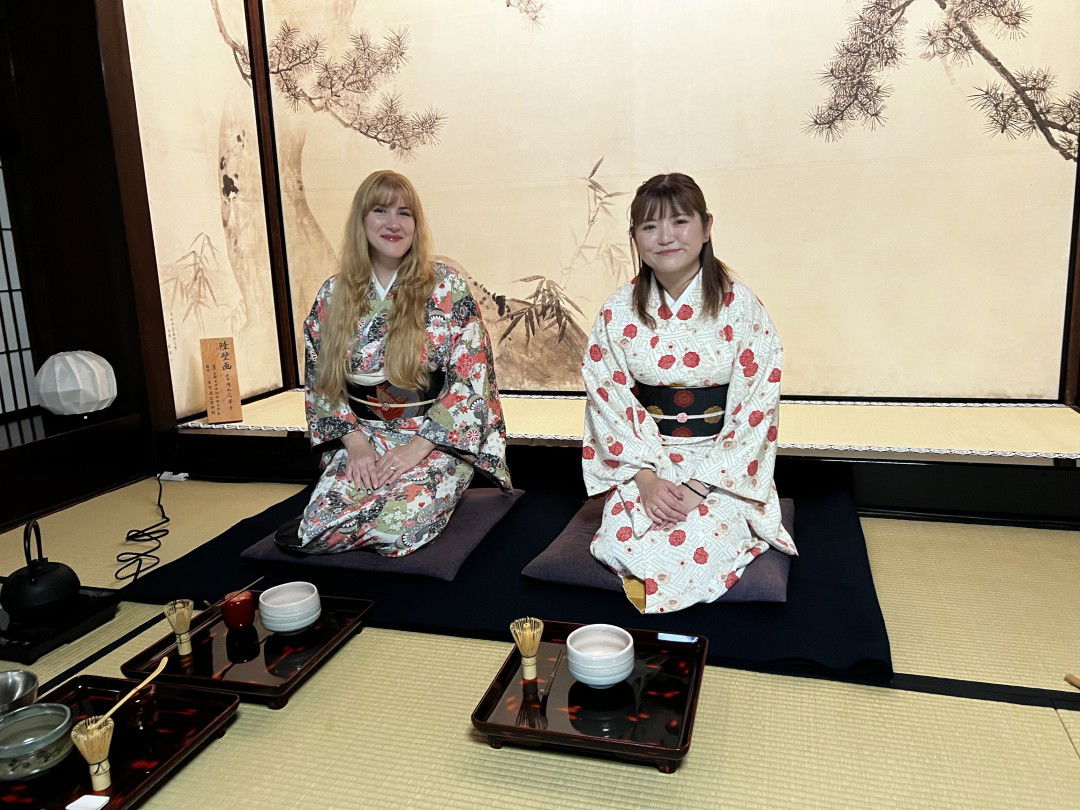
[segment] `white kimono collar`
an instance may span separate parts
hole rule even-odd
[[[661,303],[666,303],[669,308],[673,313],[678,311],[681,306],[689,302],[700,286],[701,272],[700,266],[698,271],[693,278],[684,289],[677,300],[672,301],[669,295],[661,286],[658,282],[655,285],[659,293]]]
[[[385,300],[390,289],[392,288],[397,276],[398,271],[396,269],[385,288],[383,286],[379,281],[377,276],[373,270],[371,278],[374,284],[376,293],[380,300]]]

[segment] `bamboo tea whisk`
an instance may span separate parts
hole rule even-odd
[[[191,619],[194,607],[193,601],[189,599],[178,599],[167,604],[164,609],[164,614],[176,635],[177,649],[178,655],[184,656],[192,654],[190,629]]]
[[[510,630],[522,657],[522,677],[526,680],[536,679],[536,657],[544,627],[543,621],[532,617],[527,617],[514,620],[510,625]]]
[[[104,720],[99,716],[91,716],[76,724],[70,732],[72,740],[89,766],[92,789],[96,791],[107,790],[111,786],[110,764],[108,759],[115,722],[110,718]]]
[[[154,671],[113,705],[107,713],[86,718],[75,725],[70,732],[71,739],[89,765],[92,789],[96,791],[104,791],[111,786],[110,764],[108,759],[114,727],[114,722],[111,717],[126,701],[149,683],[163,671],[169,660],[167,656],[160,660]]]

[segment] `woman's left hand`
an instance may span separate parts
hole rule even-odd
[[[384,453],[375,464],[376,489],[396,482],[400,476],[423,461],[435,447],[434,443],[417,435],[407,444],[395,447]]]
[[[678,487],[683,494],[683,504],[686,508],[688,513],[696,509],[699,505],[705,501],[705,497],[696,492],[684,483]]]

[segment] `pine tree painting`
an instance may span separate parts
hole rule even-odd
[[[994,52],[991,41],[994,37],[1022,38],[1034,12],[1023,0],[869,0],[850,23],[847,36],[837,44],[835,54],[820,76],[829,93],[826,101],[811,113],[805,129],[828,140],[839,140],[854,123],[873,129],[885,125],[886,104],[894,89],[883,81],[888,70],[901,69],[909,47],[906,15],[913,3],[934,3],[942,15],[913,39],[921,46],[921,58],[962,66],[981,64],[989,68],[993,77],[973,89],[968,101],[983,117],[987,134],[1012,138],[1038,138],[1064,160],[1077,162],[1080,133],[1080,90],[1058,91],[1056,74],[1048,68],[1007,66]]]

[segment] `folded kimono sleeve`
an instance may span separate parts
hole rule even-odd
[[[658,470],[663,450],[655,423],[631,391],[634,381],[620,338],[608,330],[612,312],[606,308],[600,314],[590,334],[588,347],[583,362],[582,371],[587,397],[584,425],[582,454],[583,474],[587,492],[590,496],[605,492],[629,480],[642,469]]]
[[[752,300],[741,308],[741,313],[732,318],[738,339],[729,387],[723,432],[708,455],[698,466],[693,477],[716,488],[755,502],[766,503],[772,490],[777,444],[781,370],[783,362],[783,348],[775,327],[764,308],[751,294],[746,294]]]
[[[454,271],[447,275],[447,291],[438,298],[437,306],[448,316],[450,344],[443,388],[437,400],[428,410],[419,431],[420,436],[439,446],[451,448],[467,458],[479,469],[490,475],[504,490],[512,487],[505,461],[506,433],[493,366],[493,354],[488,333],[484,325],[477,305],[465,280]]]

